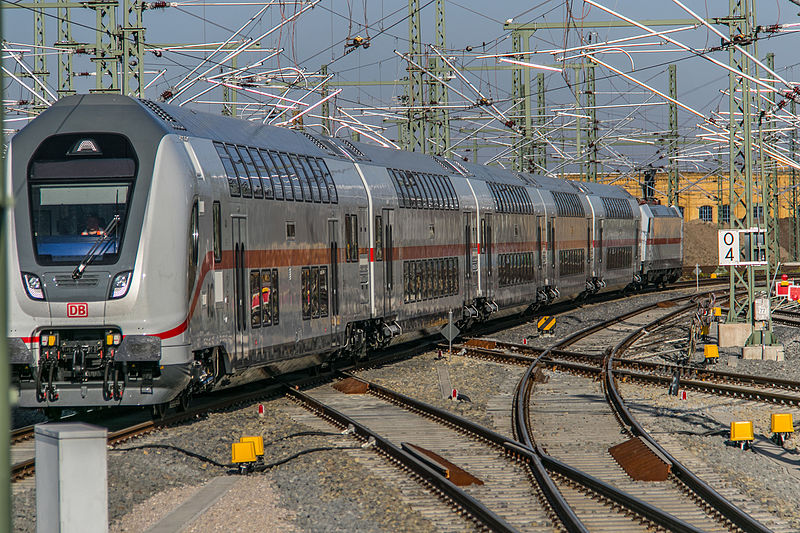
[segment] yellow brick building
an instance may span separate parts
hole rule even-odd
[[[725,210],[729,204],[729,182],[727,174],[681,173],[679,183],[678,206],[682,208],[685,221],[700,219],[710,222],[718,223],[719,219],[717,195],[721,193],[723,208],[723,223],[727,223]],[[778,174],[779,218],[790,217],[791,213],[793,182],[792,172],[785,171]],[[601,182],[623,186],[635,197],[642,197],[641,175],[633,175],[623,179],[613,175],[601,176]],[[663,204],[667,203],[666,197],[668,181],[667,172],[657,172],[655,185],[656,197]],[[734,211],[734,216],[742,218],[745,214],[744,206],[739,205]],[[754,201],[760,201],[761,196],[760,191],[754,191]],[[800,185],[800,172],[796,172],[795,187]],[[800,191],[796,202],[800,203]],[[753,215],[759,216],[758,212]]]

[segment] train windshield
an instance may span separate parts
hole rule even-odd
[[[34,183],[31,187],[31,203],[34,245],[38,262],[46,264],[78,263],[83,259],[95,243],[102,240],[92,259],[92,264],[107,264],[116,262],[121,245],[132,187],[130,182],[125,181],[102,183],[95,181],[82,183],[72,181],[68,183]],[[110,223],[119,215],[119,221],[115,226]]]

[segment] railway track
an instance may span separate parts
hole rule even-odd
[[[684,521],[708,531],[744,530],[749,531],[763,531],[767,529],[731,504],[658,446],[630,415],[616,392],[615,377],[621,362],[617,357],[644,331],[654,329],[658,321],[665,321],[690,307],[686,306],[672,309],[651,307],[638,313],[629,313],[614,325],[616,342],[611,342],[611,323],[599,324],[577,333],[559,343],[559,347],[588,348],[590,342],[597,342],[602,346],[616,346],[610,355],[607,349],[568,351],[561,349],[543,350],[521,345],[478,340],[463,346],[470,354],[519,365],[528,365],[526,376],[518,391],[515,422],[517,436],[535,449],[546,463],[555,456],[619,487]],[[664,490],[665,483],[656,491],[645,483],[632,481],[610,457],[608,448],[623,441],[617,420],[621,420],[624,437],[644,440],[671,469],[669,491]],[[530,401],[534,369],[547,365],[593,377],[593,384],[587,388],[585,378],[570,376],[565,383],[536,384],[537,390],[543,392]],[[592,529],[602,526],[595,521],[603,519],[605,530],[623,531],[630,528],[629,517],[609,528],[612,518],[596,509],[575,511],[593,522]],[[565,485],[564,492],[578,506],[587,506],[586,490]],[[592,440],[595,450],[588,450],[575,444],[587,439],[583,433],[588,425],[594,433]],[[598,331],[603,331],[602,341],[590,341],[589,336]],[[751,376],[729,375],[729,379],[747,380]],[[648,509],[635,511],[628,507],[628,511],[642,516]],[[529,419],[535,420],[532,428],[527,424]],[[662,320],[654,320],[657,314],[663,315]],[[672,370],[675,365],[661,365]]]
[[[11,477],[13,482],[27,478],[35,472],[33,439],[34,431],[33,426],[27,426],[12,430],[11,438]],[[154,430],[160,427],[201,415],[210,410],[218,408],[224,408],[229,405],[228,400],[223,400],[217,403],[213,402],[192,408],[185,413],[171,416],[160,421],[137,421],[128,438]],[[416,352],[427,346],[431,345],[436,341],[429,341],[422,346],[418,345],[408,350],[400,349],[393,353],[375,358],[362,364],[367,365],[382,364],[395,358],[408,356],[409,351]],[[281,386],[273,384],[265,387],[265,391],[235,395],[231,403],[238,403],[261,398],[277,393]],[[519,318],[501,320],[502,324],[493,324],[487,331],[492,331],[513,324],[521,323]],[[621,297],[621,293],[605,293],[595,297],[597,301],[607,301]],[[694,282],[678,282],[672,285],[666,290],[676,290],[693,287]],[[701,286],[716,285],[724,282],[724,279],[707,280],[701,280]],[[576,308],[575,303],[566,302],[557,306],[556,311]],[[108,434],[115,439],[118,432],[122,436],[127,429],[123,428]],[[101,425],[110,424],[109,419],[91,420]],[[653,291],[658,289],[649,289]]]
[[[642,502],[618,490],[615,494],[613,487],[605,487],[595,479],[550,457],[549,468],[556,481],[547,475],[547,469],[542,463],[541,458],[512,439],[496,434],[486,437],[492,431],[475,425],[470,429],[459,429],[456,433],[471,433],[473,437],[490,442],[495,456],[508,456],[524,466],[523,473],[505,474],[520,479],[532,478],[538,480],[540,485],[531,485],[528,479],[523,490],[520,483],[509,483],[509,478],[502,479],[498,486],[507,487],[514,486],[516,491],[527,490],[527,494],[522,493],[512,494],[510,498],[507,493],[498,492],[495,501],[512,501],[517,512],[523,503],[534,504],[529,512],[517,513],[504,517],[502,513],[492,511],[492,507],[477,501],[477,508],[466,495],[465,491],[458,492],[445,496],[452,505],[471,516],[476,521],[494,530],[503,530],[506,525],[512,530],[517,530],[521,516],[522,521],[521,530],[551,530],[553,523],[569,523],[570,515],[575,515],[566,504],[557,502],[560,494],[556,487],[579,484],[583,487],[584,500],[588,490],[597,498],[600,490],[610,490],[611,496],[599,496],[614,505],[625,507],[639,518],[649,524],[673,530],[681,530],[692,531],[691,525],[685,530],[681,520],[664,513],[657,508],[647,509]],[[197,416],[210,408],[206,407],[193,410],[177,417],[158,422],[144,422],[137,427],[109,434],[110,442],[121,441],[189,417]],[[251,401],[266,394],[262,389],[257,395],[249,394],[227,400],[229,405],[239,402]],[[454,426],[455,422],[437,414],[447,425]],[[520,362],[529,362],[530,356],[517,355]],[[434,491],[443,495],[448,491],[437,486]],[[433,468],[434,473],[441,477],[441,468]],[[427,485],[435,485],[441,482],[424,481]],[[485,463],[482,471],[493,471]],[[373,392],[380,389],[374,384],[370,386]],[[290,391],[289,395],[297,395],[299,391]],[[562,350],[565,354],[574,353],[584,356],[578,352],[567,352]],[[390,397],[391,391],[381,393]],[[374,435],[372,443],[379,443]],[[473,463],[466,461],[466,466],[470,467]],[[346,427],[355,426],[349,421]],[[479,458],[475,464],[482,464]],[[338,396],[346,397],[337,392]],[[368,435],[365,440],[370,441]]]

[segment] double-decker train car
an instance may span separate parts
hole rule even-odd
[[[10,345],[13,376],[22,407],[72,407],[185,404],[193,393],[238,384],[347,357],[416,336],[436,333],[451,313],[462,328],[494,316],[538,309],[556,300],[671,279],[681,250],[675,224],[648,223],[635,199],[619,187],[555,179],[327,137],[115,95],[65,97],[35,119],[11,140],[7,165],[15,204],[6,228],[9,233]]]

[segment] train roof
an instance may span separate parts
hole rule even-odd
[[[160,103],[112,94],[71,95],[58,101],[22,131],[33,129],[43,135],[59,133],[67,115],[73,131],[82,124],[86,125],[86,131],[96,131],[98,115],[104,117],[103,123],[111,128],[147,131],[147,138],[153,142],[168,134],[188,135],[227,143],[254,146],[321,157],[333,157],[386,167],[436,174],[461,175],[484,181],[574,192],[585,192],[606,196],[629,196],[622,188],[584,182],[578,183],[534,174],[511,171],[496,167],[466,162],[425,154],[406,151],[264,124],[258,121],[244,120],[206,112],[188,107]]]

